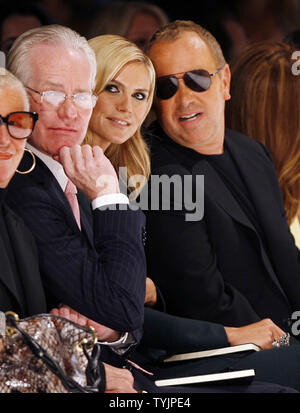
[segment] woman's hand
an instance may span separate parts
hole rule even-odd
[[[274,341],[279,339],[285,332],[281,329],[269,319],[264,319],[260,321],[252,324],[237,328],[233,327],[224,327],[228,338],[228,341],[231,346],[236,345],[248,343],[252,343],[257,345],[262,349],[271,349]]]

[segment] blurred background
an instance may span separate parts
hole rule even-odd
[[[70,27],[88,38],[105,33],[115,33],[120,34],[137,43],[141,48],[145,49],[148,41],[154,31],[167,22],[177,19],[190,19],[202,25],[213,33],[222,46],[225,56],[229,60],[243,49],[247,45],[258,41],[281,40],[300,28],[300,0],[209,0],[185,1],[180,4],[171,0],[150,1],[108,0],[49,0],[23,1],[21,7],[19,1],[15,2],[12,0],[1,6],[0,21],[0,49],[6,53],[15,37],[30,28],[38,25],[56,22]]]

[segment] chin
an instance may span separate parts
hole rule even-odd
[[[124,137],[116,138],[112,139],[111,143],[118,144],[120,145],[124,143],[132,137],[130,136],[128,137]]]
[[[6,174],[6,176],[0,175],[0,188],[2,188],[3,189],[7,187],[12,177],[12,174],[11,176],[7,176]]]

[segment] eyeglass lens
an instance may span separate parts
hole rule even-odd
[[[7,126],[9,134],[13,137],[19,139],[24,139],[30,136],[32,132],[34,125],[34,120],[32,116],[30,114],[26,113],[18,112],[20,113],[15,113],[8,115],[6,123],[7,123]]]
[[[85,109],[89,109],[93,107],[96,102],[94,104],[94,102],[93,98],[97,98],[88,92],[85,93],[80,93],[73,95],[72,96],[73,103],[79,107]],[[42,100],[56,107],[60,106],[66,99],[66,95],[62,92],[54,91],[47,91],[42,93]]]
[[[187,86],[191,89],[197,92],[202,92],[208,90],[211,84],[211,78],[208,72],[201,70],[197,70],[199,71],[192,71],[185,73],[184,77],[184,81]]]

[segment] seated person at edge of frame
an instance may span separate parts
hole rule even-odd
[[[38,255],[34,238],[22,220],[6,203],[7,187],[15,172],[20,173],[33,173],[35,163],[26,171],[18,167],[25,150],[26,139],[30,137],[38,118],[37,114],[29,111],[29,100],[22,83],[6,69],[1,68],[0,81],[0,117],[1,121],[0,132],[0,260],[1,264],[0,279],[0,308],[1,312],[15,311],[21,318],[47,312],[46,300],[39,270]],[[133,376],[129,371],[104,364],[105,377],[102,377],[106,382],[105,391],[121,393],[126,392],[135,392],[133,385]]]
[[[300,353],[300,347],[294,346],[255,353],[249,353],[243,357],[230,356],[206,359],[199,361],[185,362],[178,366],[160,363],[161,356],[181,352],[187,352],[252,342],[264,349],[271,349],[273,341],[279,338],[285,333],[270,320],[263,320],[245,327],[237,328],[224,327],[217,324],[173,316],[159,311],[163,306],[160,296],[153,287],[153,282],[147,277],[144,334],[140,346],[130,355],[130,359],[136,362],[149,371],[154,372],[154,379],[211,373],[232,369],[254,368],[256,372],[256,380],[262,380],[300,389],[300,372],[297,366]],[[125,184],[125,190],[133,201],[142,186],[146,183],[150,170],[148,150],[141,135],[141,126],[151,107],[155,81],[154,67],[148,57],[132,43],[116,35],[102,35],[89,40],[89,44],[95,53],[97,62],[97,72],[94,92],[98,98],[90,120],[84,144],[100,146]],[[93,320],[88,320],[65,306],[53,311],[74,321],[95,326]],[[121,176],[125,168],[126,175]]]
[[[155,34],[150,44],[148,54],[155,68],[157,79],[154,105],[157,121],[149,127],[148,141],[151,152],[151,176],[149,182],[153,187],[152,176],[179,177],[183,196],[179,199],[175,190],[171,192],[170,209],[162,208],[160,199],[153,199],[159,192],[148,190],[150,207],[145,211],[147,222],[146,254],[149,274],[163,294],[169,313],[183,317],[215,322],[226,326],[237,327],[253,323],[268,317],[283,330],[292,334],[293,312],[300,309],[299,253],[289,229],[274,165],[267,149],[255,140],[234,131],[225,129],[225,102],[230,99],[230,69],[215,38],[205,29],[191,21],[174,21]]]
[[[122,378],[130,380],[134,375],[134,388],[129,380],[128,389],[155,393],[164,392],[203,392],[208,390],[194,387],[159,388],[124,356],[138,341],[143,321],[146,269],[142,240],[143,212],[128,207],[128,198],[120,193],[118,180],[113,167],[99,146],[92,148],[87,145],[81,147],[96,98],[92,92],[96,70],[95,55],[85,39],[69,28],[56,25],[35,28],[19,36],[8,54],[8,66],[23,83],[28,92],[31,110],[38,113],[39,119],[30,137],[26,152],[19,166],[21,171],[29,171],[34,159],[35,169],[30,173],[13,177],[6,194],[6,202],[20,215],[35,238],[39,259],[40,272],[49,309],[62,303],[101,324],[101,360],[116,367],[131,368],[132,372],[121,373]],[[83,210],[76,206],[76,196],[70,197],[77,185],[87,197],[87,202],[93,204],[93,228]],[[256,383],[239,389],[245,392],[284,392],[293,390],[274,384]],[[235,389],[225,387],[223,392],[233,392]],[[108,204],[111,208],[100,208]],[[216,391],[212,386],[211,392]]]
[[[261,142],[269,149],[275,165],[279,183],[284,202],[287,220],[297,247],[300,246],[300,115],[298,110],[300,83],[300,76],[294,74],[292,69],[299,66],[299,61],[292,60],[294,50],[292,46],[283,42],[269,42],[265,43],[257,43],[248,48],[235,59],[230,64],[232,76],[231,83],[231,100],[227,103],[225,114],[226,123],[230,128],[253,138]],[[260,105],[253,104],[260,100]]]

